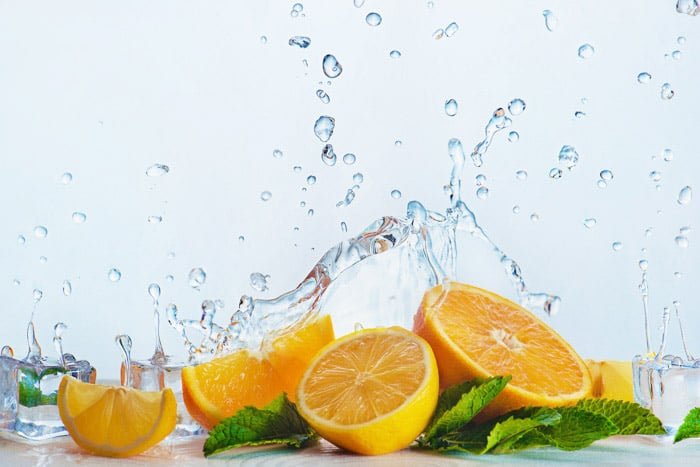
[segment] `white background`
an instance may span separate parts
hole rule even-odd
[[[152,353],[151,304],[145,288],[151,282],[161,283],[164,303],[176,302],[184,316],[195,317],[202,298],[223,298],[230,313],[242,293],[252,293],[247,276],[256,270],[271,275],[269,297],[295,286],[327,248],[385,214],[401,215],[408,200],[418,199],[435,210],[446,205],[442,187],[449,175],[448,138],[459,137],[469,149],[481,138],[490,113],[518,96],[527,102],[527,110],[513,121],[521,141],[509,144],[505,132],[497,135],[481,169],[466,166],[464,197],[492,238],[520,264],[531,288],[558,293],[564,301],[560,314],[548,321],[586,357],[627,358],[644,350],[638,262],[643,247],[648,248],[654,341],[663,306],[680,299],[694,353],[700,353],[697,231],[691,231],[689,249],[678,248],[673,241],[681,225],[699,229],[697,201],[682,207],[675,200],[683,185],[698,186],[697,112],[700,101],[700,19],[675,13],[675,1],[496,1],[464,2],[437,0],[431,10],[424,1],[368,1],[358,10],[350,0],[325,1],[304,1],[304,17],[289,17],[293,2],[160,1],[142,2],[0,2],[0,297],[0,341],[25,354],[24,332],[36,286],[46,293],[37,310],[38,330],[45,352],[52,355],[51,326],[60,319],[68,325],[65,349],[92,361],[102,377],[115,377],[120,357],[112,338],[123,331],[133,336],[137,358]],[[312,125],[320,114],[337,119],[332,142],[338,154],[356,153],[355,165],[324,166]],[[576,146],[580,164],[558,181],[547,176],[563,144]],[[336,54],[344,72],[328,86],[320,68],[324,54]],[[348,208],[335,207],[359,170],[366,180]],[[200,293],[187,286],[187,274],[192,267],[203,267],[209,276]],[[475,198],[474,175],[484,173],[491,193],[487,201]],[[455,21],[461,29],[452,37],[433,40],[432,32]],[[149,179],[144,171],[155,162],[170,166],[170,174]],[[304,50],[288,46],[290,35],[309,35],[312,45]],[[559,19],[555,32],[546,31],[541,10],[551,9]],[[611,169],[616,177],[605,190],[595,186],[600,170]],[[448,118],[442,106],[449,97],[459,101],[459,115]],[[576,49],[586,41],[596,48],[592,59],[579,59]],[[163,329],[166,350],[180,350],[174,332]],[[677,94],[668,102],[660,99],[660,86],[667,80]],[[373,29],[364,20],[369,11],[379,11],[384,22]],[[110,283],[106,272],[114,266],[124,273],[120,282]],[[663,172],[660,192],[647,175],[652,169]],[[35,225],[46,225],[50,235],[40,240],[31,233]],[[636,75],[645,70],[654,76],[648,85],[637,84]],[[325,106],[314,94],[322,86],[332,101]],[[88,214],[84,225],[70,220],[74,210]],[[302,192],[308,174],[316,175],[319,182]],[[70,297],[60,292],[64,279],[74,286]],[[599,221],[591,231],[581,224],[589,216]],[[59,181],[66,170],[75,177],[69,186]],[[668,163],[660,156],[669,147],[676,157]],[[162,224],[146,223],[149,215],[163,215]],[[520,168],[530,174],[525,182],[514,178]],[[388,195],[395,187],[404,194],[398,201]],[[264,189],[273,192],[270,202],[259,199]],[[388,57],[391,49],[402,51],[399,60]],[[615,240],[625,245],[618,253],[610,247]],[[680,61],[664,56],[681,49]],[[285,152],[282,159],[272,158],[274,148]],[[676,323],[671,336],[677,345]]]

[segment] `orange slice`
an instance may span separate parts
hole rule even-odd
[[[632,363],[629,361],[620,361],[606,360],[602,361],[586,360],[586,363],[590,371],[593,385],[592,390],[593,397],[634,402],[632,376]]]
[[[167,388],[159,392],[147,392],[120,386],[118,387],[84,383],[70,376],[64,376],[60,384],[57,397],[58,410],[63,423],[73,440],[83,449],[99,456],[116,457],[126,457],[138,454],[157,444],[175,428],[177,416],[177,406],[175,397],[171,389]]]
[[[183,398],[189,414],[203,426],[210,429],[223,419],[233,415],[242,408],[249,405],[260,407],[264,406],[281,393],[286,392],[292,399],[296,391],[296,387],[309,362],[318,350],[334,338],[331,316],[325,315],[307,324],[300,324],[284,331],[260,350],[239,350],[230,354],[196,366],[183,368],[182,375]]]
[[[439,381],[436,361],[428,343],[411,332],[401,328],[393,327],[363,330],[345,336],[329,344],[320,351],[309,366],[297,388],[297,405],[302,416],[324,438],[338,446],[353,452],[368,455],[384,454],[407,447],[425,428],[437,404]]]
[[[439,369],[441,386],[445,387],[476,377],[488,377],[498,375],[512,375],[512,380],[503,391],[478,417],[483,420],[523,406],[554,406],[570,404],[591,395],[591,380],[588,368],[571,346],[550,327],[519,305],[494,293],[469,285],[452,282],[445,285],[438,285],[427,292],[414,319],[414,331],[430,343],[435,353]]]

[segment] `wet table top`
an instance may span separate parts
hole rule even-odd
[[[590,463],[601,464],[620,463],[634,465],[647,464],[700,465],[700,439],[687,440],[672,446],[670,438],[640,436],[612,437],[598,442],[586,449],[574,452],[564,452],[549,448],[527,451],[514,455],[499,455],[475,456],[464,454],[439,454],[422,452],[410,449],[383,456],[363,457],[346,453],[323,441],[312,447],[299,451],[282,448],[245,448],[235,450],[205,459],[201,450],[205,437],[198,437],[180,441],[166,441],[141,455],[126,459],[111,459],[95,457],[83,452],[67,437],[40,443],[21,442],[13,439],[0,439],[0,465],[24,466],[101,465],[109,466],[138,465],[176,465],[181,466],[200,465],[288,466],[307,465],[331,466],[336,465],[388,466],[403,465],[438,466],[463,466],[498,463],[536,465],[562,463]]]

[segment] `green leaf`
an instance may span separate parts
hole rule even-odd
[[[650,411],[635,403],[616,400],[596,399],[581,400],[575,407],[607,417],[619,430],[617,434],[624,435],[645,434],[650,435],[665,434],[666,432],[661,421]]]
[[[428,426],[419,440],[419,445],[437,447],[436,443],[441,436],[459,429],[467,424],[500,393],[510,380],[510,376],[499,377],[484,379],[476,379],[453,386],[445,390],[439,398],[437,408]]]
[[[586,447],[597,440],[609,437],[618,433],[618,429],[616,425],[603,415],[591,412],[575,407],[562,407],[557,409],[562,418],[558,424],[548,427],[544,427],[539,430],[550,445],[563,450],[577,450]],[[531,446],[518,446],[518,449],[523,449]]]
[[[680,427],[679,427],[674,439],[674,444],[685,439],[693,437],[700,437],[700,407],[696,407],[688,413]]]
[[[286,394],[283,393],[262,409],[248,406],[242,409],[233,416],[223,420],[211,431],[203,447],[204,455],[209,456],[230,449],[243,446],[255,446],[271,444],[285,444],[290,447],[299,448],[304,447],[317,438],[316,434],[298,413],[295,405],[288,400]]]

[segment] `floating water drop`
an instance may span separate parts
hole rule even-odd
[[[45,238],[48,234],[48,229],[44,226],[39,225],[39,226],[34,227],[33,232],[34,236],[37,238]]]
[[[375,12],[370,12],[366,17],[366,23],[371,26],[374,27],[381,25],[382,19],[381,15]]]
[[[70,281],[66,280],[64,280],[62,284],[62,291],[65,296],[70,296],[72,292],[72,285]]]
[[[684,36],[678,36],[677,39],[677,43],[680,45],[682,45],[686,43],[686,37]]]
[[[314,213],[314,209],[310,209],[307,211],[307,215],[310,217],[313,217]]]
[[[329,78],[337,78],[341,74],[343,70],[342,66],[333,54],[328,54],[324,56],[322,63],[322,68],[325,75]]]
[[[540,219],[539,215],[536,213],[532,213],[530,216],[530,220],[533,222],[538,222]]]
[[[21,285],[21,281],[20,280],[15,278],[13,281],[13,285],[17,286]]]
[[[358,172],[353,175],[353,179],[354,183],[359,184],[361,184],[362,183],[364,179],[363,174]]]
[[[513,214],[518,214],[520,211],[520,206],[518,205],[514,205],[512,209]]]
[[[426,3],[427,8],[432,9],[434,6],[434,2],[431,0]]]
[[[443,37],[444,37],[445,32],[441,27],[433,32],[432,37],[435,40],[439,40]]]
[[[330,96],[322,89],[318,89],[316,92],[317,97],[321,100],[322,103],[326,104],[330,103]]]
[[[477,198],[484,200],[488,198],[489,192],[488,188],[484,186],[481,186],[476,190],[476,194]]]
[[[169,282],[173,282],[174,280],[174,276],[171,274],[169,274],[165,276],[166,281]]]
[[[256,290],[260,292],[264,292],[269,290],[268,281],[270,277],[269,275],[266,275],[259,272],[255,272],[250,274],[249,278],[251,286]]]
[[[657,182],[661,180],[661,173],[658,171],[652,171],[649,173],[649,177],[652,181]]]
[[[19,245],[24,245],[26,242],[26,238],[25,236],[20,234],[17,238],[17,241]]]
[[[267,44],[268,40],[267,36],[263,35],[261,36],[260,37],[260,41],[263,45]]]
[[[562,178],[563,172],[561,169],[555,167],[555,168],[550,169],[549,173],[549,177],[553,179],[558,179]]]
[[[511,114],[511,115],[515,116],[520,114],[525,110],[526,106],[525,102],[521,99],[520,98],[516,98],[516,99],[511,100],[509,104],[508,105],[508,109]]]
[[[450,99],[445,102],[444,107],[445,112],[448,116],[452,116],[451,117],[456,115],[458,111],[458,104],[456,100],[454,99]]]
[[[265,202],[271,199],[272,195],[273,194],[269,191],[263,191],[260,196],[260,199]]]
[[[518,142],[519,140],[519,133],[515,131],[511,131],[508,135],[508,141],[512,143]]]
[[[679,233],[682,235],[686,235],[690,233],[691,231],[691,230],[690,226],[684,226],[679,229]]]
[[[561,149],[558,157],[560,164],[563,164],[568,170],[572,170],[577,164],[579,159],[579,155],[574,147],[569,145],[564,145]]]
[[[518,170],[516,173],[516,178],[519,180],[526,180],[528,176],[528,173],[524,170]]]
[[[329,140],[333,133],[335,125],[335,118],[328,116],[320,116],[316,121],[314,125],[314,133],[317,137],[317,138],[323,142],[327,142]]]
[[[692,16],[696,16],[700,14],[700,2],[697,0],[677,0],[676,6],[676,10],[678,13],[685,14]]]
[[[553,32],[557,26],[558,24],[558,20],[556,16],[549,10],[548,9],[543,11],[543,15],[546,29],[551,32]]]
[[[311,44],[311,40],[309,37],[303,36],[294,36],[289,39],[288,43],[290,46],[297,47],[303,49],[307,48]]]
[[[612,243],[612,248],[614,251],[618,251],[622,250],[623,247],[623,243],[618,241],[616,241]]]
[[[131,386],[131,361],[132,339],[127,335],[123,334],[115,336],[115,342],[121,351],[122,355],[125,377],[124,386],[129,387]]]
[[[679,235],[674,238],[676,245],[682,248],[686,248],[689,246],[689,242],[687,237],[683,235]]]
[[[359,8],[363,6],[365,2],[365,0],[353,0],[353,3],[356,8]]]
[[[452,37],[459,29],[458,23],[452,22],[445,29],[445,35],[448,37]]]
[[[159,164],[155,164],[151,166],[146,170],[146,175],[150,177],[159,177],[169,173],[170,169],[167,165]]]
[[[597,220],[594,218],[586,218],[585,220],[584,218],[583,224],[587,229],[591,229],[595,227],[597,223]]]
[[[390,194],[393,199],[399,199],[403,196],[402,195],[401,191],[400,191],[396,189],[392,190]]]
[[[637,75],[637,79],[638,83],[642,84],[646,84],[650,82],[652,78],[651,74],[647,72],[642,72]]]
[[[245,241],[245,236],[241,235],[239,235],[238,239],[240,243],[244,243]]]
[[[300,166],[294,166],[293,169],[294,172],[298,173],[302,171],[302,167]]]
[[[680,190],[677,201],[679,205],[686,205],[690,203],[692,199],[692,188],[689,186],[685,186]]]
[[[321,154],[321,159],[326,165],[330,166],[334,166],[337,161],[337,156],[334,151],[332,144],[326,144],[323,148]]]
[[[682,273],[677,271],[675,273],[674,271],[674,276],[677,280],[678,279],[682,278]]]
[[[290,16],[295,17],[297,17],[303,10],[303,5],[300,3],[296,3],[292,6],[292,10],[290,12]]]
[[[8,357],[10,358],[14,357],[14,352],[13,348],[8,345],[4,345],[0,351],[0,356],[4,357]]]
[[[198,268],[194,268],[189,272],[188,279],[188,285],[194,289],[199,290],[205,284],[207,276],[203,268],[199,267]]]
[[[593,56],[595,51],[594,47],[587,43],[585,43],[578,48],[578,56],[582,59],[587,59]]]
[[[671,53],[671,57],[675,60],[679,60],[681,58],[682,54],[680,50],[675,50]]]
[[[150,296],[154,302],[155,303],[157,303],[159,299],[161,294],[161,290],[159,285],[156,283],[151,283],[148,287],[147,291]]]
[[[283,157],[283,153],[281,150],[277,149],[276,149],[272,151],[273,158],[279,159]]]
[[[86,220],[86,214],[81,212],[73,212],[71,217],[74,223],[81,224],[85,222]]]
[[[664,100],[668,100],[672,99],[675,95],[674,91],[669,83],[664,83],[661,88],[660,94],[662,99]]]
[[[108,271],[108,279],[112,282],[117,282],[121,279],[122,275],[122,274],[118,269],[114,268],[113,268]]]
[[[674,156],[672,150],[667,148],[668,149],[664,149],[663,153],[663,157],[664,161],[669,162],[673,160]]]
[[[401,57],[401,52],[397,50],[391,50],[389,54],[390,58],[397,59]]]
[[[61,183],[65,185],[67,185],[71,183],[73,179],[73,175],[69,172],[66,172],[62,174],[61,179]]]
[[[341,221],[340,224],[341,230],[343,233],[347,233],[348,229],[347,225],[345,221]]]
[[[351,165],[355,163],[356,161],[356,157],[354,154],[350,153],[346,153],[343,157],[343,162],[347,165]]]
[[[586,113],[582,111],[575,111],[574,116],[579,119],[580,119],[586,116]]]
[[[308,185],[313,185],[316,183],[317,179],[314,175],[309,175],[306,180]]]
[[[46,256],[40,256],[39,258],[39,262],[43,264],[45,264],[47,261],[48,260]]]
[[[605,169],[600,172],[600,178],[603,180],[607,181],[611,181],[612,180],[614,176],[612,172],[609,170]]]
[[[603,179],[599,179],[597,182],[597,186],[602,189],[607,188],[607,182]]]
[[[402,141],[400,140],[396,140],[394,143],[395,147],[399,147],[402,146]]]
[[[489,148],[495,134],[500,131],[508,127],[513,121],[505,115],[506,111],[502,108],[498,108],[493,113],[484,130],[485,134],[484,139],[479,142],[475,147],[470,156],[475,167],[480,167],[483,163],[483,156]]]
[[[647,271],[648,269],[648,260],[644,259],[643,259],[638,262],[639,269],[643,271]]]

